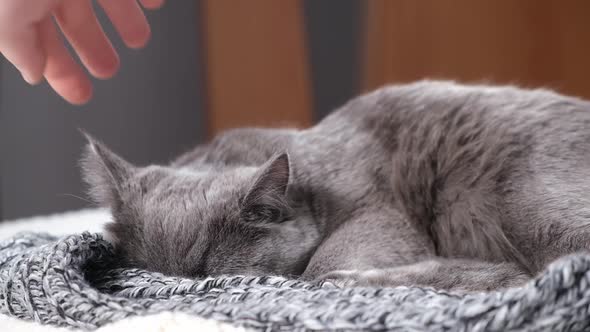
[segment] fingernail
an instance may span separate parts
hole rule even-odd
[[[42,78],[43,77],[36,78],[30,77],[32,76],[25,72],[21,72],[21,74],[23,78],[28,84],[32,85],[36,85],[40,83]]]

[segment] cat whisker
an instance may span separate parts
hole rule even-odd
[[[66,193],[62,193],[64,194],[57,194],[60,196],[67,196],[79,199],[87,203],[92,204],[93,204],[93,202],[89,200],[79,196],[72,194]]]

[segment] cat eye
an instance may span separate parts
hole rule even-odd
[[[281,210],[267,205],[263,205],[254,205],[250,207],[242,213],[242,219],[248,222],[252,222],[275,223],[284,221],[284,216]]]

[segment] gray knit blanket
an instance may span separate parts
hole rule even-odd
[[[315,284],[278,277],[229,276],[196,280],[171,277],[136,269],[116,268],[112,247],[97,234],[74,235],[59,239],[48,235],[26,233],[0,242],[0,312],[11,316],[53,325],[81,328],[92,330],[105,324],[131,316],[174,310],[260,330],[296,331],[311,330],[481,331],[577,331],[590,330],[590,255],[576,255],[564,258],[553,264],[542,274],[524,287],[501,292],[461,295],[421,288],[355,288],[341,289],[331,284]]]

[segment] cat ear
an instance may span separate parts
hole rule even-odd
[[[131,177],[136,168],[102,144],[86,133],[82,132],[88,142],[84,155],[81,162],[83,177],[91,189],[89,191],[91,197],[100,205],[112,206],[120,201],[121,189],[122,184]]]
[[[290,165],[288,153],[283,153],[273,158],[263,165],[254,183],[245,197],[242,206],[246,208],[258,205],[278,205],[284,203],[287,189],[290,177]]]

